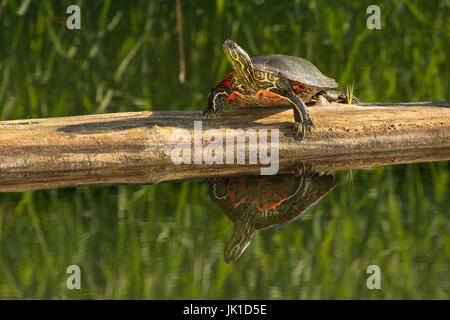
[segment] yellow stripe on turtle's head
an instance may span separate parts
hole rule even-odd
[[[247,52],[243,49],[236,43],[232,41],[227,39],[222,45],[225,55],[232,66],[235,75],[243,84],[249,88],[256,88],[255,78],[254,71],[251,59]]]

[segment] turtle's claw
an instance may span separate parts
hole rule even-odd
[[[294,130],[296,130],[296,137],[299,138],[300,133],[301,135],[301,139],[303,139],[305,135],[304,127],[302,122],[295,122],[294,126]]]
[[[314,167],[313,163],[308,163],[302,162],[296,166],[295,173],[297,176],[301,176],[302,175],[306,177],[312,177],[315,173]]]
[[[202,116],[203,119],[214,119],[218,116],[216,115],[222,112],[222,111],[215,110],[208,108],[203,111]]]
[[[202,117],[204,119],[210,119],[212,115],[212,111],[209,109],[207,109],[203,112]]]
[[[298,121],[295,122],[294,128],[296,131],[296,137],[299,138],[300,133],[301,135],[301,139],[302,141],[305,137],[306,133],[312,134],[311,135],[313,138],[314,136],[312,129],[315,125],[311,118],[307,120],[302,122]]]

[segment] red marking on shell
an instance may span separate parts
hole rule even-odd
[[[261,95],[268,97],[281,97],[281,96],[275,93],[269,91],[265,91],[261,90],[262,91],[259,91],[254,95],[258,97]]]
[[[230,87],[231,81],[227,80],[221,82],[217,85],[219,86],[219,85],[221,86]]]
[[[228,212],[224,212],[227,217],[231,220],[233,220],[233,217],[235,213],[232,211],[226,211]]]
[[[295,211],[302,212],[299,210],[299,206],[303,204],[304,202],[305,201],[301,201],[295,205],[292,206],[292,207]]]
[[[265,103],[270,104],[276,102],[288,101],[284,98],[284,97],[272,92],[268,91],[261,90],[257,92],[252,96],[253,99],[262,102],[260,103]],[[263,99],[264,97],[268,98],[270,99]]]
[[[245,198],[243,198],[238,201],[237,202],[237,197],[236,192],[241,191],[247,189],[247,185],[246,181],[241,179],[236,178],[234,179],[230,179],[231,184],[232,183],[236,183],[240,184],[239,187],[236,188],[232,190],[228,186],[228,193],[230,198],[232,202],[234,207],[238,207],[241,204],[247,201]]]
[[[229,96],[227,99],[227,102],[231,105],[246,106],[246,103],[237,99],[237,96],[245,100],[247,97],[247,96],[235,91],[233,91]]]
[[[232,76],[233,78],[233,74],[231,73],[229,74],[222,80],[216,85],[219,86],[223,86],[230,87],[231,81]]]
[[[318,190],[318,188],[316,188],[316,189],[308,194],[305,198],[306,201],[309,201],[312,195],[316,194]]]
[[[274,208],[278,206],[287,198],[288,194],[282,190],[273,190],[271,191],[267,191],[264,195],[265,200],[273,195],[277,195],[280,200],[278,201],[269,201],[265,203],[261,204],[261,202],[259,201],[254,201],[253,203],[257,208],[259,211],[263,211]]]

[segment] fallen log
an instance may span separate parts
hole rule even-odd
[[[293,127],[293,114],[291,109],[278,107],[258,108],[240,108],[226,111],[216,118],[195,123],[198,130],[194,130],[194,121],[201,121],[201,111],[171,111],[133,112],[39,119],[0,121],[0,192],[52,188],[128,184],[144,184],[227,175],[248,174],[259,174],[270,165],[279,172],[291,171],[298,163],[312,163],[317,171],[336,171],[414,162],[445,161],[450,159],[450,101],[444,102],[432,102],[385,104],[378,103],[354,105],[336,104],[309,107],[311,116],[315,122],[314,137],[307,135],[304,140],[295,139]],[[278,145],[268,153],[271,157],[278,152],[277,165],[262,162],[261,153],[257,157],[257,164],[249,163],[253,156],[251,151],[261,147],[261,141],[267,141],[268,146]],[[234,131],[233,149],[227,153],[227,133]],[[247,152],[243,163],[237,163],[239,149]],[[216,160],[221,158],[224,163],[205,161],[205,152]],[[256,134],[256,141],[251,138],[242,139],[243,133]],[[183,155],[186,163],[177,164]],[[189,155],[180,151],[181,147],[189,151]],[[200,137],[200,142],[190,141],[196,137]],[[223,139],[217,139],[221,134]]]

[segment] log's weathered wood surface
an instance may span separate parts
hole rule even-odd
[[[241,164],[173,164],[170,154],[180,141],[172,139],[175,129],[185,129],[193,136],[194,121],[201,119],[201,111],[156,111],[152,112],[134,112],[40,119],[6,121],[0,122],[0,192],[48,188],[124,184],[143,184],[222,175],[259,173],[261,165]],[[417,162],[450,160],[450,102],[344,105],[340,104],[308,107],[315,123],[314,138],[308,136],[302,142],[293,138],[293,112],[288,108],[247,108],[227,110],[220,117],[202,121],[203,131],[216,127],[225,136],[226,129],[268,129],[270,138],[270,129],[279,129],[279,172],[284,172],[301,162],[313,163],[316,170],[332,171],[365,168],[375,166]],[[210,143],[203,140],[203,148]]]

